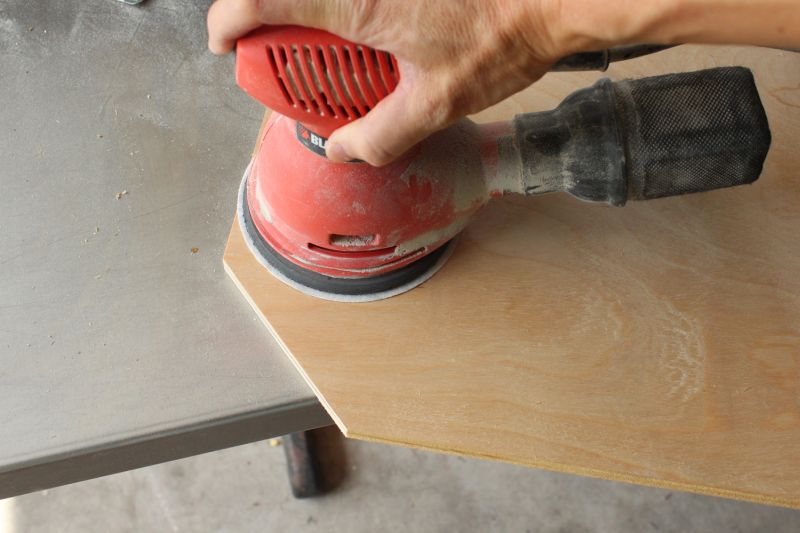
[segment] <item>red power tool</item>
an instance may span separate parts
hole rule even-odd
[[[569,96],[553,111],[518,115],[510,122],[477,125],[467,118],[425,140],[394,163],[378,168],[362,163],[333,163],[325,157],[325,141],[335,129],[363,116],[396,87],[401,75],[393,55],[355,44],[322,31],[295,27],[264,27],[237,41],[237,83],[252,97],[274,110],[240,188],[239,221],[250,250],[272,274],[296,289],[321,298],[342,301],[368,301],[389,297],[413,288],[432,276],[449,257],[458,235],[490,198],[508,193],[537,194],[563,191],[583,200],[622,206],[629,200],[644,200],[751,183],[759,177],[771,140],[767,119],[749,69],[731,67],[612,83],[608,78]],[[613,55],[606,52],[574,56],[559,63],[574,71],[576,62],[603,69]]]

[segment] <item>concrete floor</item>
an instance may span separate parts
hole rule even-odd
[[[545,472],[478,460],[472,460],[367,443],[347,442],[347,475],[338,490],[323,498],[300,501],[293,499],[288,486],[282,449],[263,442],[0,501],[0,533],[21,532],[234,531],[446,531],[615,532],[668,531],[780,532],[800,531],[800,512]],[[147,0],[148,18],[144,19],[138,10],[107,0],[56,1],[0,0],[0,52],[21,53],[34,65],[38,53],[46,54],[45,37],[43,20],[51,20],[55,26],[69,19],[83,20],[81,27],[112,43],[121,29],[142,39],[159,37],[155,42],[139,44],[154,55],[141,58],[144,62],[173,60],[164,50],[191,49],[182,60],[177,53],[178,68],[187,60],[192,72],[213,72],[219,78],[230,75],[230,63],[203,53],[203,14],[210,0]],[[254,130],[258,126],[259,109],[230,86],[224,104],[246,109]],[[19,36],[12,33],[21,12],[38,21]],[[210,97],[223,90],[198,78],[198,85]],[[164,26],[163,31],[151,31],[157,24]],[[117,60],[107,58],[112,68]]]
[[[377,531],[550,532],[761,532],[800,532],[800,512],[734,501],[616,483],[370,443],[346,441],[347,473],[340,487],[325,497],[295,501],[288,486],[282,447],[271,447],[265,442],[243,446],[6,500],[0,502],[0,533],[57,532],[67,533],[177,531],[202,532],[321,531],[373,532]]]

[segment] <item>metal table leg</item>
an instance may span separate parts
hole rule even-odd
[[[333,490],[342,482],[345,472],[345,455],[342,435],[335,426],[328,426],[322,428],[289,434],[283,437],[283,442],[292,494],[297,498],[308,498],[322,495]]]

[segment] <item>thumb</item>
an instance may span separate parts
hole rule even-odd
[[[396,159],[425,138],[448,125],[451,114],[448,110],[452,107],[448,100],[432,98],[421,84],[404,83],[404,79],[393,92],[381,101],[363,117],[335,131],[328,141],[326,151],[328,158],[336,162],[345,162],[355,160],[362,160],[374,166],[382,166]]]

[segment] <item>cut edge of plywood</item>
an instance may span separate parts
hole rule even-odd
[[[399,446],[454,455],[495,461],[563,473],[665,489],[683,491],[719,497],[743,500],[763,504],[800,509],[800,500],[691,483],[666,480],[629,474],[612,470],[591,468],[550,461],[534,460],[487,454],[456,448],[447,448],[429,444],[385,438],[365,433],[350,431],[300,364],[262,311],[252,298],[233,268],[228,264],[228,256],[235,254],[250,253],[245,244],[238,223],[234,220],[223,258],[223,265],[227,273],[261,321],[278,343],[281,348],[317,397],[345,437],[372,442]],[[262,276],[270,276],[269,272],[264,269]]]
[[[279,345],[290,361],[300,374],[344,436],[349,437],[348,429],[321,392],[307,374],[278,333],[272,326],[248,292],[234,270],[228,263],[227,259],[235,243],[235,239],[241,240],[244,254],[249,252],[246,247],[237,222],[235,218],[223,255],[223,266],[225,271],[251,307],[255,312],[259,319]],[[264,269],[263,276],[270,276],[269,272]]]
[[[794,509],[800,509],[800,499],[785,498],[691,483],[672,481],[628,474],[611,470],[595,469],[556,462],[517,459],[465,450],[438,447],[434,445],[430,445],[383,438],[351,431],[346,437],[359,440],[383,444],[387,444],[469,458],[475,458],[568,474],[645,486],[656,488],[680,491],[745,501]]]

